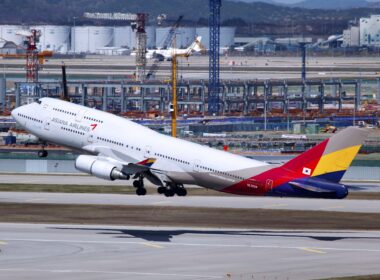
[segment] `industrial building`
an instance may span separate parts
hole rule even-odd
[[[29,28],[19,25],[2,25],[0,28],[0,39],[12,42],[18,45],[22,44],[22,36],[16,34],[22,30],[26,30],[33,29],[41,31],[41,37],[36,47],[41,51],[48,50],[58,54],[77,53],[118,55],[126,52],[118,49],[134,49],[136,46],[136,35],[130,25],[113,27],[107,26],[78,26],[72,27],[68,26],[46,25],[30,26]],[[177,29],[176,38],[176,47],[183,48],[191,44],[196,36],[202,36],[202,44],[209,49],[209,27],[181,27]],[[146,26],[147,40],[147,48],[151,49],[160,47],[168,33],[170,27],[164,27]],[[235,27],[221,27],[221,47],[230,47],[234,45],[235,31]],[[104,49],[112,47],[113,51],[108,51],[111,49]]]
[[[360,27],[356,26],[350,26],[349,28],[343,31],[343,46],[346,47],[359,47],[360,45]]]
[[[380,15],[372,15],[371,17],[367,18],[361,18],[360,21],[360,45],[363,46],[374,46],[379,47],[380,45]]]
[[[350,23],[349,28],[343,31],[343,47],[380,47],[380,15],[371,15],[370,17],[360,18],[359,22]]]

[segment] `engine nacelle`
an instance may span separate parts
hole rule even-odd
[[[129,176],[124,174],[119,170],[117,168],[114,163],[110,162],[105,159],[99,159],[97,156],[79,155],[75,162],[75,167],[76,169],[85,173],[93,175],[99,178],[112,181],[115,180],[129,180]]]

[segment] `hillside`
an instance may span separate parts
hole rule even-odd
[[[303,8],[312,9],[324,9],[328,10],[333,9],[343,9],[362,8],[368,8],[371,4],[365,0],[333,0],[335,1],[327,0],[321,0],[317,1],[313,0],[306,0],[301,2],[294,5],[294,6]]]
[[[179,0],[53,0],[0,0],[0,24],[65,24],[72,25],[75,16],[77,25],[94,23],[84,19],[80,16],[85,12],[144,12],[150,14],[150,24],[154,23],[157,15],[164,13],[174,20],[181,14],[185,16],[184,24],[193,25],[208,25],[208,0],[193,0],[189,1]],[[314,10],[262,3],[249,3],[224,1],[222,9],[222,22],[226,25],[238,26],[238,34],[245,35],[253,35],[274,34],[278,35],[295,34],[316,35],[327,35],[341,32],[346,27],[349,20],[371,14],[380,13],[380,9],[369,8],[351,9],[339,11],[333,10]],[[98,22],[97,24],[111,24],[115,26],[115,22]]]

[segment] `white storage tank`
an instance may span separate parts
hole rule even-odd
[[[207,49],[209,49],[209,28],[207,27],[199,27],[197,28],[196,29],[196,35],[202,37],[201,44]]]
[[[96,50],[101,48],[106,47],[112,46],[113,42],[113,28],[111,27],[84,26],[79,26],[81,27],[76,27],[71,29],[71,34],[72,38],[71,43],[71,52],[80,53],[96,53]]]
[[[15,43],[17,45],[19,45],[23,43],[23,36],[20,36],[16,34],[19,31],[27,29],[22,26],[16,25],[1,25],[0,28],[0,38],[5,40],[6,41],[11,41]]]
[[[186,48],[191,45],[191,43],[195,40],[196,34],[196,29],[192,27],[181,27],[176,30],[176,47],[179,48]],[[169,33],[170,27],[161,27],[156,29],[156,46],[161,48],[163,44]]]
[[[135,34],[132,30],[131,26],[121,26],[117,27],[114,27],[113,32],[113,47],[119,47],[117,48],[125,47],[132,48],[134,47],[133,43],[134,41],[133,36],[134,38]]]
[[[156,28],[156,47],[158,48],[162,48],[162,46],[166,37],[167,36],[170,29],[170,27],[160,27]]]
[[[146,27],[147,41],[147,48],[152,49],[156,47],[156,28],[153,26],[148,26]]]
[[[230,47],[234,45],[235,35],[236,28],[234,27],[221,27],[220,32],[220,47],[223,48]]]
[[[69,26],[60,26],[44,25],[42,26],[31,26],[30,29],[35,29],[41,31],[41,35],[40,40],[37,46],[40,51],[47,50],[53,51],[55,53],[65,54],[69,51],[70,45],[70,32],[71,30]]]
[[[220,32],[220,47],[223,48],[230,47],[234,45],[236,27],[221,27]],[[196,35],[202,37],[202,41],[201,42],[204,47],[205,45],[205,48],[209,49],[210,41],[209,28],[207,27],[199,27],[197,28],[196,29]]]
[[[131,49],[137,48],[136,47],[136,32],[132,30],[133,29],[129,26],[124,26],[126,27],[115,27],[114,30],[114,37],[113,46],[116,47],[122,47],[127,46]],[[147,40],[147,48],[151,48],[150,49],[155,47],[155,27],[151,26],[147,26],[146,28]]]
[[[186,48],[190,46],[195,39],[196,37],[196,28],[194,27],[181,27],[176,30],[176,39],[177,37],[176,44],[177,48]]]

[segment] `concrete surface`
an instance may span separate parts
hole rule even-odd
[[[380,273],[380,231],[372,232],[340,231],[334,232],[250,230],[238,229],[234,230],[216,229],[131,227],[94,226],[26,224],[0,224],[0,279],[30,279],[47,280],[74,279],[78,280],[115,279],[153,280],[212,279],[317,279],[329,277],[376,274]]]
[[[212,196],[166,197],[162,195],[148,195],[143,197],[139,197],[135,195],[111,194],[81,194],[59,193],[44,193],[22,192],[0,192],[0,203],[40,203],[63,204],[73,204],[118,205],[141,206],[161,206],[194,207],[245,209],[276,209],[297,210],[320,211],[357,212],[358,213],[380,213],[380,203],[376,200],[338,200],[316,199],[286,198],[254,197],[227,196],[219,197]]]

